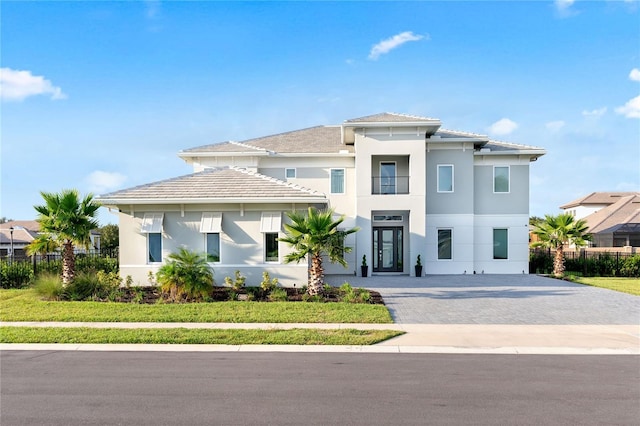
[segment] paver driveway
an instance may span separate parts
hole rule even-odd
[[[640,325],[640,297],[604,289],[533,275],[432,275],[420,278],[404,276],[377,276],[366,278],[350,276],[328,276],[327,281],[334,285],[339,285],[346,281],[357,287],[369,288],[380,292],[395,321],[402,324],[553,324],[557,325],[572,324],[615,324]]]

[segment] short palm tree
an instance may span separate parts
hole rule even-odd
[[[168,262],[159,269],[157,276],[158,281],[164,292],[169,294],[170,299],[175,301],[185,297],[188,299],[200,299],[206,296],[212,289],[214,282],[212,270],[208,266],[205,254],[201,254],[194,251],[190,251],[183,247],[176,253],[171,253],[168,257]]]
[[[60,244],[49,235],[41,234],[25,247],[26,253],[30,256],[39,255],[43,257],[50,253],[54,252],[60,248]]]
[[[556,216],[546,215],[545,219],[534,225],[532,233],[538,237],[538,241],[531,243],[531,247],[543,247],[555,250],[554,267],[553,273],[557,277],[563,276],[565,270],[564,245],[572,245],[579,247],[586,245],[591,236],[587,234],[589,228],[583,219],[576,220],[572,214],[568,213],[563,213]]]
[[[306,215],[300,212],[294,211],[287,214],[292,223],[284,225],[286,236],[278,240],[288,243],[294,250],[283,258],[286,263],[295,262],[299,263],[309,255],[311,263],[309,268],[308,291],[310,295],[323,294],[324,278],[323,255],[328,256],[330,262],[340,264],[346,268],[347,264],[343,254],[351,251],[351,247],[344,247],[344,240],[347,235],[357,232],[359,228],[354,228],[346,230],[339,230],[338,226],[344,221],[344,216],[334,220],[333,215],[334,209],[320,210],[310,207]]]
[[[100,204],[94,201],[92,194],[88,194],[84,197],[80,197],[78,190],[63,190],[59,193],[40,192],[46,204],[33,207],[38,213],[37,221],[40,225],[40,233],[52,240],[63,249],[62,266],[62,279],[64,286],[75,279],[75,257],[74,250],[75,246],[90,247],[90,231],[100,226],[95,218]]]

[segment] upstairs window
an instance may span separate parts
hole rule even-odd
[[[287,179],[291,179],[296,178],[296,169],[294,168],[286,168],[285,171],[285,176]]]
[[[438,173],[437,176],[437,192],[442,193],[449,193],[454,192],[453,165],[438,165],[437,168]]]
[[[510,170],[509,166],[494,166],[494,193],[508,193],[510,190]]]
[[[345,194],[345,169],[330,169],[330,178],[331,182],[330,183],[331,187],[330,189],[332,194]]]

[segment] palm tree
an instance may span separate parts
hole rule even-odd
[[[59,249],[59,245],[57,241],[53,239],[50,235],[45,234],[41,234],[32,241],[25,247],[26,253],[30,256],[39,255],[44,258],[48,254],[53,252]]]
[[[286,263],[295,262],[299,263],[302,259],[307,259],[307,255],[311,255],[311,264],[309,269],[308,292],[311,295],[323,294],[324,276],[323,261],[322,256],[327,255],[330,261],[346,267],[347,263],[344,259],[344,253],[351,252],[351,247],[344,247],[344,240],[347,235],[357,232],[359,228],[354,228],[346,230],[339,230],[338,226],[343,222],[344,216],[334,220],[333,215],[333,209],[321,210],[309,207],[307,215],[294,211],[287,214],[292,223],[284,225],[286,236],[278,240],[289,244],[295,250],[283,257]]]
[[[553,273],[557,277],[562,277],[565,269],[564,262],[564,245],[572,245],[579,247],[586,245],[591,236],[587,234],[589,228],[583,219],[576,220],[572,214],[568,213],[563,213],[556,216],[545,215],[545,219],[537,224],[533,228],[532,233],[538,237],[538,241],[531,243],[531,247],[543,247],[555,250],[554,267]]]
[[[213,274],[207,263],[206,255],[191,251],[181,247],[177,253],[171,253],[168,257],[169,261],[159,269],[157,276],[158,281],[161,285],[163,292],[168,293],[171,300],[175,301],[181,299],[184,295],[188,299],[200,299],[206,296],[211,290],[214,283]]]
[[[75,258],[74,249],[76,245],[88,247],[90,243],[90,232],[99,226],[98,221],[94,219],[101,204],[94,201],[91,193],[82,198],[77,190],[63,190],[59,193],[40,192],[46,204],[33,207],[38,213],[37,221],[40,225],[40,232],[63,248],[62,267],[62,279],[64,286],[75,279]]]

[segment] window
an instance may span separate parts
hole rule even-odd
[[[278,233],[272,232],[266,232],[264,235],[265,244],[264,242],[265,252],[265,262],[279,262],[278,237]]]
[[[343,194],[345,191],[345,169],[330,169],[331,189],[330,193],[335,194]]]
[[[380,194],[396,194],[396,162],[380,162],[380,175],[381,179],[380,186]]]
[[[385,221],[402,222],[403,220],[403,216],[401,215],[374,215],[373,218],[374,221]]]
[[[509,166],[494,166],[494,193],[509,193],[509,177],[510,173]]]
[[[147,234],[147,258],[149,263],[157,263],[162,262],[162,239],[163,213],[145,213],[141,225],[141,232]]]
[[[288,178],[296,178],[296,169],[294,168],[286,168],[285,171],[285,177]]]
[[[450,192],[454,192],[453,169],[453,165],[438,165],[437,168],[438,172],[437,177],[437,192],[443,192],[445,193]]]
[[[452,229],[438,229],[438,260],[452,260]]]
[[[220,233],[206,233],[205,241],[206,243],[206,254],[208,262],[220,262]]]
[[[508,229],[493,229],[493,259],[508,259]]]
[[[157,263],[162,262],[162,233],[147,233],[148,247],[148,263]]]

